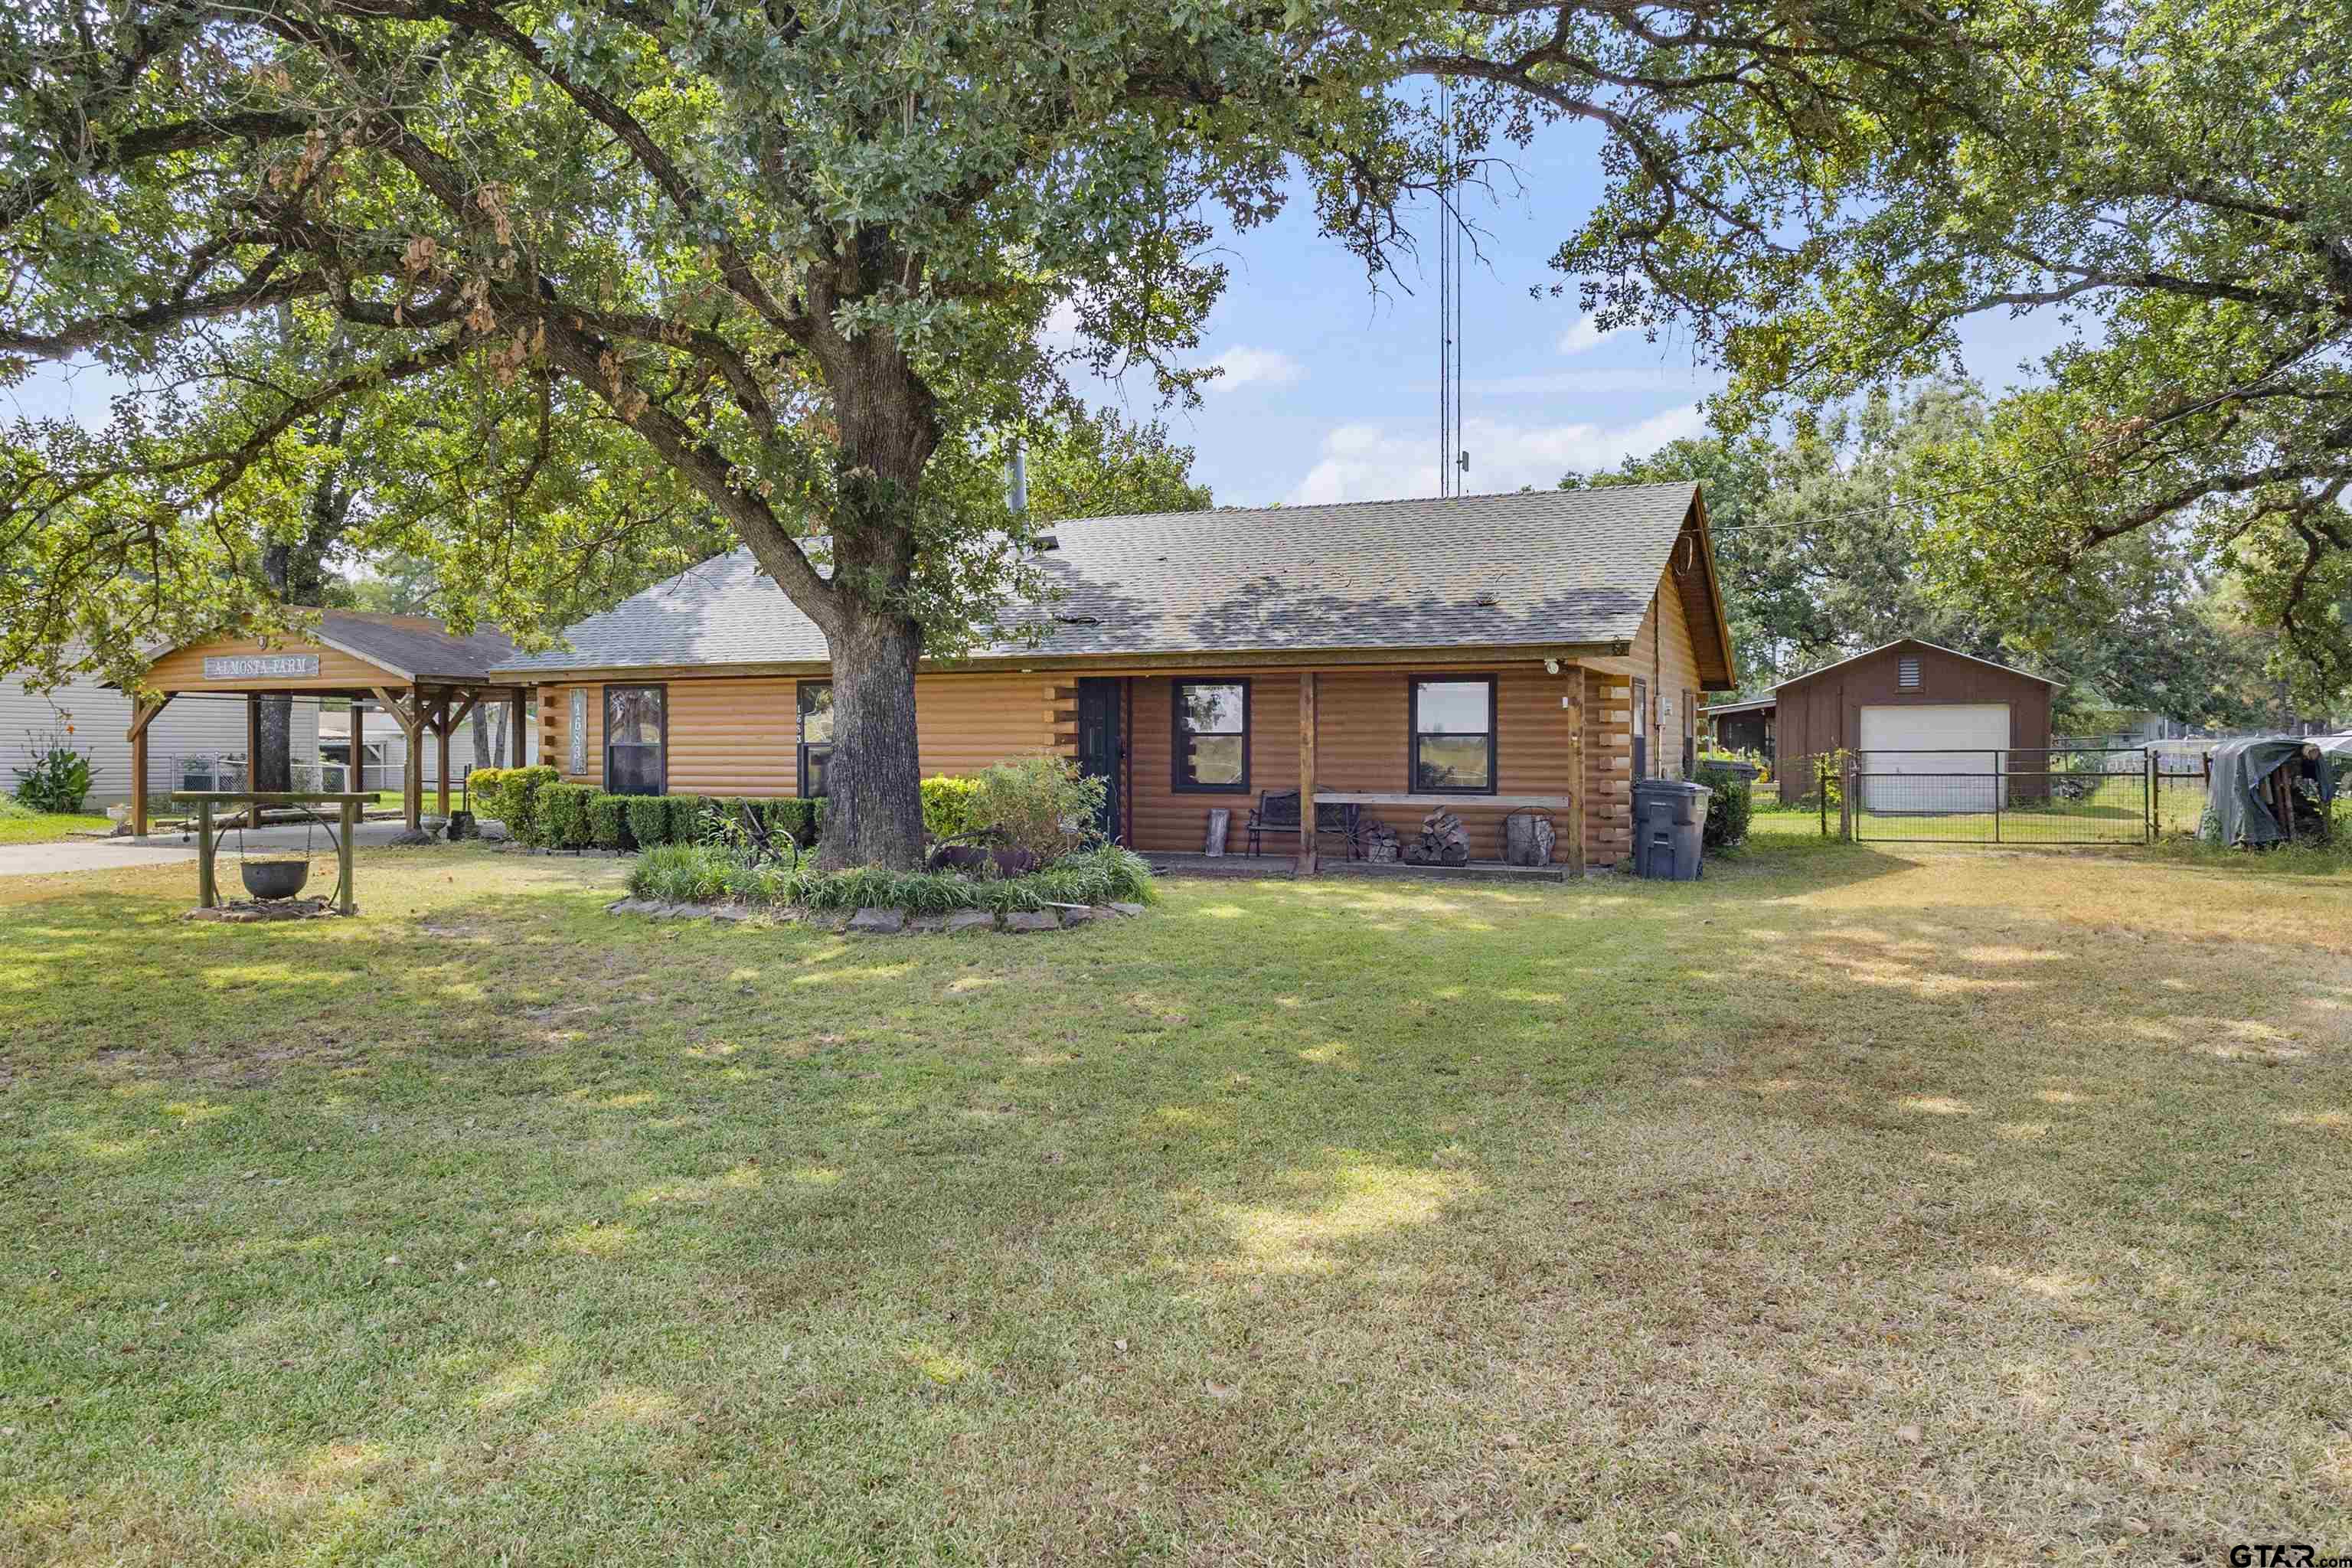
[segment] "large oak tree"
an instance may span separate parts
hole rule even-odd
[[[2113,550],[2189,548],[2202,565],[2228,575],[2280,637],[2283,668],[2315,703],[2352,700],[2352,10],[2337,0],[2042,0],[2032,38],[1980,78],[1943,156],[1898,170],[1865,163],[1822,168],[1822,183],[1737,179],[1730,154],[1623,181],[1558,258],[1610,321],[1679,322],[1734,372],[1733,418],[1806,411],[1872,385],[1958,370],[1964,326],[1982,317],[2024,321],[2043,342],[2021,387],[1994,405],[1989,427],[1948,453],[1935,481],[1933,562],[1958,591],[2029,609]],[[1691,201],[1690,184],[1727,199]]]
[[[1975,90],[1975,60],[2011,20],[1900,0],[1669,0],[1660,5],[1202,0],[875,0],[702,5],[644,0],[32,0],[0,21],[0,218],[11,274],[0,300],[0,353],[98,357],[132,379],[236,362],[261,313],[292,309],[339,334],[349,359],[256,386],[225,372],[189,390],[244,410],[215,445],[141,446],[145,431],[20,430],[5,497],[6,613],[39,605],[120,657],[136,639],[266,608],[225,522],[264,476],[300,474],[307,421],[349,409],[341,453],[416,517],[417,541],[481,615],[538,631],[569,541],[593,534],[603,489],[637,516],[691,497],[735,533],[829,642],[838,732],[825,858],[906,865],[920,847],[912,688],[917,660],[992,637],[997,607],[1027,589],[1033,523],[1007,514],[997,475],[1004,443],[1066,406],[1068,371],[1146,374],[1179,399],[1201,374],[1184,361],[1226,277],[1210,241],[1270,216],[1302,178],[1326,229],[1379,273],[1406,241],[1400,204],[1445,176],[1428,84],[1443,74],[1459,87],[1455,136],[1472,165],[1565,116],[1601,128],[1613,176],[1709,209],[1726,201],[1705,170],[1744,143],[1775,176],[1807,183],[1860,165],[1891,179],[1934,149]]]

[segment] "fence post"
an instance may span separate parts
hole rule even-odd
[[[2158,790],[2159,783],[2157,755],[2153,748],[2143,747],[2144,779],[2144,844],[2152,843],[2161,827],[2158,818]]]
[[[1830,774],[1830,758],[1826,753],[1816,756],[1817,793],[1819,801],[1820,836],[1825,839],[1829,837],[1827,792]]]
[[[1998,844],[2003,842],[2003,812],[2005,804],[2006,784],[2002,763],[2002,752],[1996,751],[1991,753],[1992,768],[1996,784],[1994,805],[1994,842]],[[2049,766],[2045,758],[2045,769]]]
[[[1859,764],[1850,754],[1844,773],[1841,802],[1841,837],[1843,841],[1851,843],[1854,838],[1853,822],[1856,810],[1856,795],[1859,785]]]

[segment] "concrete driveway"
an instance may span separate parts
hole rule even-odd
[[[0,846],[0,876],[52,874],[100,870],[195,860],[197,849],[192,834],[184,843],[178,834],[158,834],[144,838],[77,839],[34,845]],[[295,824],[253,830],[243,835],[243,848],[278,852],[305,847],[305,827]],[[354,839],[360,847],[384,845],[404,829],[401,821],[362,822]],[[315,856],[332,856],[332,840],[323,829],[312,829],[307,841]],[[220,843],[224,861],[235,859],[240,848],[240,836],[232,829]]]

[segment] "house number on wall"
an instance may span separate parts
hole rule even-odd
[[[570,773],[575,775],[584,774],[587,762],[586,741],[587,698],[584,689],[574,689],[570,693],[569,749]]]

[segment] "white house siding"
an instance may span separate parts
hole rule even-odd
[[[93,810],[129,800],[131,748],[126,737],[131,709],[124,695],[84,677],[47,692],[29,692],[17,681],[0,681],[0,790],[15,791],[17,768],[28,766],[36,743],[52,731],[73,724],[69,743],[90,758],[94,777],[86,809]],[[178,759],[186,754],[243,754],[247,742],[244,700],[191,696],[176,699],[152,721],[149,730],[149,784],[152,796],[159,801],[179,785]],[[297,760],[315,761],[318,754],[318,704],[297,700],[293,712],[292,753]]]

